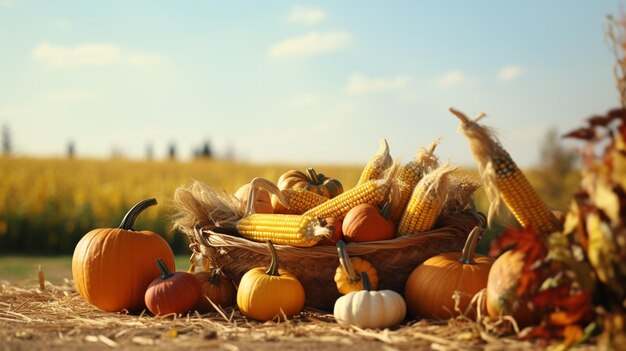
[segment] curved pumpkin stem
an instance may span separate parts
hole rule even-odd
[[[370,280],[368,274],[365,272],[361,272],[361,278],[363,282],[363,290],[370,291],[372,290],[372,288]]]
[[[346,248],[344,240],[339,240],[336,245],[338,251],[339,261],[343,269],[347,273],[349,283],[354,284],[360,281],[361,277],[358,276],[355,272],[348,254]]]
[[[161,273],[160,279],[164,280],[172,276],[172,274],[167,266],[161,258],[160,258],[156,260],[156,263]]]
[[[270,265],[268,269],[265,273],[272,276],[280,276],[278,268],[279,267],[278,256],[276,251],[270,239],[267,241],[271,255],[271,260]]]
[[[313,168],[307,168],[307,174],[309,178],[311,183],[315,185],[319,185],[322,184],[322,179],[321,181],[320,177]]]
[[[289,204],[288,202],[276,184],[266,179],[259,177],[255,177],[250,183],[250,184],[246,208],[244,212],[244,217],[255,213],[254,204],[256,203],[257,191],[259,187],[266,189],[271,194],[276,196],[281,204],[282,205],[287,208],[289,208]]]
[[[215,286],[220,286],[221,282],[221,278],[219,270],[214,270],[208,280],[209,283]]]
[[[131,208],[127,213],[120,224],[119,229],[129,230],[133,230],[132,227],[137,216],[144,210],[149,207],[157,204],[157,201],[154,197],[149,199],[143,200],[138,203]]]
[[[483,230],[480,226],[475,226],[470,233],[463,248],[461,256],[458,261],[464,264],[475,264],[474,257],[477,244],[481,237]]]

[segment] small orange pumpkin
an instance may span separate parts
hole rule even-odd
[[[181,314],[190,311],[196,304],[200,298],[201,290],[200,284],[193,275],[187,272],[171,272],[161,259],[157,259],[156,264],[161,272],[161,276],[152,281],[148,287],[145,294],[145,303],[149,311],[158,316],[170,314]]]
[[[76,288],[80,295],[93,305],[105,311],[116,312],[125,310],[133,312],[144,308],[144,295],[149,284],[159,276],[159,270],[154,263],[157,258],[161,258],[169,268],[175,270],[175,261],[173,253],[168,243],[159,235],[150,231],[136,231],[132,228],[135,220],[140,213],[147,208],[157,204],[156,199],[147,199],[138,203],[129,210],[118,228],[100,228],[92,230],[82,237],[75,247],[72,260],[72,274]]]
[[[194,274],[195,277],[199,282],[201,286],[201,295],[199,300],[195,307],[196,310],[202,313],[206,313],[215,310],[213,304],[223,307],[228,307],[234,305],[236,294],[235,288],[231,280],[226,277],[226,276],[216,269],[211,272],[198,272]]]
[[[305,296],[304,288],[297,278],[291,273],[279,268],[278,257],[275,249],[271,241],[268,241],[269,248],[271,255],[271,260],[269,268],[261,267],[254,268],[245,273],[241,279],[238,289],[237,296],[237,304],[241,312],[248,317],[260,321],[266,321],[283,318],[283,315],[289,318],[301,312],[304,308]]]
[[[365,272],[369,278],[371,285],[371,289],[376,290],[378,286],[378,280],[379,280],[376,268],[368,261],[360,258],[359,257],[351,258],[348,255],[345,243],[341,240],[336,243],[340,264],[337,268],[334,278],[339,293],[344,294],[344,295],[354,291],[359,291],[364,289],[361,273]]]
[[[257,187],[256,200],[254,206],[254,213],[273,213],[274,211],[272,204],[270,192],[266,189],[261,187]],[[243,185],[235,192],[234,196],[241,200],[243,208],[246,209],[250,190],[252,184],[248,183]]]
[[[376,206],[368,203],[359,204],[348,211],[343,221],[342,230],[346,241],[351,242],[367,242],[394,239],[395,235],[395,224],[388,218],[389,212],[389,203],[386,202],[380,209]]]
[[[415,317],[444,319],[456,315],[453,294],[457,291],[461,292],[461,298],[459,307],[461,312],[465,311],[469,305],[472,296],[487,286],[487,279],[493,262],[489,257],[481,256],[475,257],[475,249],[483,230],[479,227],[475,227],[468,236],[462,252],[450,252],[437,255],[430,258],[414,269],[407,280],[405,291],[405,297],[410,314]]]
[[[339,180],[327,177],[322,174],[318,174],[313,168],[308,168],[306,174],[298,170],[290,170],[280,176],[277,185],[280,190],[302,188],[324,196],[328,198],[332,198],[342,193],[343,191],[343,186]]]

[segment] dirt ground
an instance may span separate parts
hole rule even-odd
[[[474,322],[462,317],[445,321],[408,321],[392,330],[363,330],[355,327],[343,328],[336,323],[332,315],[319,311],[307,310],[290,321],[260,323],[248,320],[234,308],[202,315],[194,314],[185,316],[156,318],[147,314],[133,315],[103,312],[90,305],[76,293],[71,284],[53,285],[47,282],[43,290],[36,286],[18,286],[3,280],[0,284],[0,351],[33,350],[103,350],[107,349],[186,350],[299,350],[386,350],[519,350],[542,349],[552,345],[545,341],[521,341],[513,334],[499,335],[486,324]],[[584,345],[581,349],[597,349],[592,345]]]

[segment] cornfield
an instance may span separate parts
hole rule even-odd
[[[78,240],[93,228],[117,227],[127,210],[140,200],[155,197],[160,205],[144,212],[135,224],[136,229],[147,229],[163,235],[177,253],[188,254],[187,241],[185,236],[172,230],[170,218],[170,201],[176,188],[198,180],[216,188],[232,192],[255,177],[261,177],[276,181],[280,175],[290,169],[304,170],[311,165],[294,165],[280,164],[266,165],[248,164],[212,159],[199,159],[187,162],[175,161],[146,161],[117,159],[105,160],[82,159],[0,157],[0,221],[0,252],[39,254],[71,254]],[[312,165],[319,172],[340,180],[347,189],[357,184],[363,165]],[[534,171],[528,173],[530,180],[551,208],[564,209],[570,194],[551,194],[553,189],[544,174]],[[480,189],[476,195],[477,206],[480,211],[489,205]],[[565,183],[572,184],[568,188],[575,189],[577,178],[573,172]],[[497,227],[485,236],[490,239],[498,231]],[[488,244],[483,242],[478,250],[485,252]],[[503,216],[502,221],[511,221]]]
[[[67,254],[72,252],[79,239],[91,229],[118,226],[127,210],[140,200],[155,197],[160,205],[143,213],[135,225],[136,229],[147,229],[163,235],[172,246],[175,252],[187,253],[186,238],[172,230],[169,218],[169,202],[176,188],[198,180],[218,189],[234,192],[240,186],[258,176],[276,181],[281,174],[290,169],[304,169],[311,166],[287,165],[255,165],[208,159],[200,159],[186,162],[168,161],[137,161],[120,159],[104,160],[81,159],[0,157],[0,252],[55,254]],[[347,186],[356,185],[361,169],[357,166],[314,166],[318,171],[339,179]]]

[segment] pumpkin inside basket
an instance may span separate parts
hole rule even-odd
[[[408,276],[415,267],[427,259],[440,253],[461,250],[469,232],[476,226],[485,227],[485,216],[473,210],[466,210],[451,216],[442,215],[434,229],[417,235],[404,236],[389,240],[361,243],[352,243],[345,245],[350,257],[359,257],[368,261],[377,268],[379,276],[379,289],[388,289],[402,293]],[[305,306],[331,312],[333,304],[340,295],[333,279],[339,261],[337,250],[334,246],[321,245],[309,247],[297,247],[286,245],[274,245],[281,259],[281,265],[296,276],[302,284],[306,293]],[[244,274],[252,268],[267,264],[269,257],[265,243],[251,241],[241,237],[200,228],[195,226],[192,230],[186,231],[190,241],[190,247],[210,259],[213,264],[221,268],[224,274],[238,284]]]

